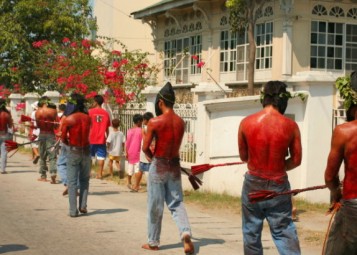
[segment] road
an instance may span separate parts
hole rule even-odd
[[[143,250],[140,246],[146,242],[146,199],[147,193],[132,193],[124,186],[108,181],[90,179],[90,193],[88,199],[88,214],[75,218],[68,217],[68,196],[62,196],[63,186],[59,184],[51,184],[47,182],[38,182],[38,166],[33,165],[29,155],[19,152],[8,160],[8,174],[0,175],[0,254],[32,254],[36,255],[49,254],[64,254],[69,255],[86,254],[105,255],[109,254],[130,255],[144,255],[149,254],[166,255],[183,254],[183,247],[179,237],[178,231],[167,209],[165,209],[160,250],[156,252]],[[200,209],[196,206],[186,205],[192,227],[193,239],[197,254],[208,255],[215,255],[222,254],[226,255],[243,254],[241,227],[241,220],[239,215],[211,214],[206,210]],[[265,227],[263,238],[264,254],[269,255],[278,254],[268,232],[269,228]],[[307,255],[321,254],[321,246],[306,246],[302,245],[302,254]]]

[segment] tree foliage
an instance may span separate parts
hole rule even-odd
[[[254,76],[255,64],[256,56],[255,58],[256,50],[256,44],[254,34],[255,27],[256,21],[258,17],[256,11],[261,10],[264,4],[270,1],[262,0],[227,0],[226,6],[229,10],[229,22],[233,32],[245,33],[247,30],[248,36],[249,47],[248,68],[248,94],[253,96],[254,92]]]
[[[12,88],[16,84],[21,85],[23,92],[33,91],[39,83],[39,81],[35,73],[35,67],[38,63],[38,58],[37,53],[32,46],[33,42],[44,40],[51,40],[51,42],[60,42],[65,37],[79,39],[89,35],[91,30],[96,29],[96,24],[94,20],[91,16],[91,8],[88,4],[88,0],[0,0],[0,84],[8,88]]]

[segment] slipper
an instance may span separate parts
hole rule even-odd
[[[142,248],[148,250],[156,251],[160,249],[159,248],[158,246],[150,246],[149,244],[146,244],[142,245]]]
[[[40,156],[36,156],[34,160],[33,159],[33,164],[37,164],[39,159],[40,159]]]
[[[56,176],[52,176],[54,177],[51,177],[51,182],[49,183],[53,184],[57,184],[56,180]]]
[[[87,213],[87,209],[83,208],[79,208],[79,212],[83,214],[86,214]]]
[[[38,181],[47,182],[47,179],[45,178],[41,178],[43,177],[37,179]]]
[[[132,188],[130,192],[134,193],[138,193],[136,192],[140,191]]]
[[[8,172],[5,171],[1,172],[1,174],[8,174],[6,173]]]

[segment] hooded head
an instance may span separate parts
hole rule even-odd
[[[65,110],[63,114],[64,116],[68,116],[76,112],[80,112],[85,113],[87,114],[87,110],[85,106],[85,100],[84,96],[76,93],[72,93],[67,103]]]
[[[175,103],[175,93],[172,86],[170,82],[167,82],[164,87],[160,90],[156,98],[155,103],[155,110],[156,116],[158,116],[162,114],[162,112],[159,106],[159,100],[161,99],[167,107],[172,108]]]
[[[261,102],[263,106],[264,107],[268,105],[271,105],[278,108],[278,111],[282,114],[284,114],[287,107],[288,101],[291,96],[289,92],[286,90],[287,86],[286,84],[280,81],[269,81],[264,85],[263,92],[262,91],[263,97],[261,98]]]

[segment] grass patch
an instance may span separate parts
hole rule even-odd
[[[241,201],[240,197],[228,195],[229,194],[220,194],[209,192],[186,191],[184,192],[185,198],[185,203],[193,203],[200,206],[204,208],[217,209],[227,209],[232,210],[233,213],[237,213],[237,214],[241,212]]]
[[[316,212],[321,213],[326,213],[328,209],[331,206],[327,203],[312,203],[305,200],[304,199],[294,198],[295,204],[296,207],[298,211]]]

